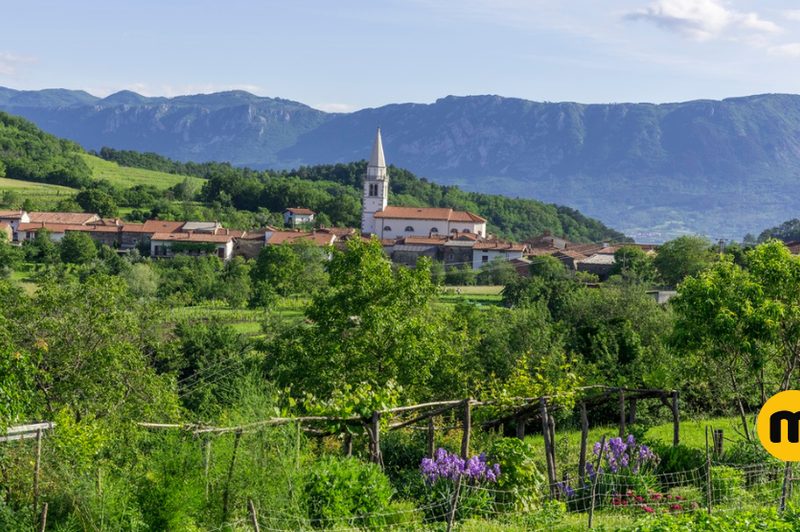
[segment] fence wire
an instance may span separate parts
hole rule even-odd
[[[454,516],[453,530],[457,530],[464,522],[474,518],[484,520],[516,530],[558,530],[575,527],[593,511],[596,517],[626,516],[634,527],[637,519],[657,514],[682,514],[710,510],[714,513],[734,512],[746,508],[778,507],[792,498],[790,472],[783,463],[770,463],[739,465],[710,462],[704,466],[684,471],[642,476],[603,474],[597,478],[593,497],[590,483],[594,480],[587,477],[585,486],[571,486],[569,477],[558,484],[558,511],[548,520],[548,488],[546,482],[532,488],[513,491],[494,484],[463,483],[457,498],[446,492],[434,503],[388,512],[381,512],[347,517],[313,518],[278,509],[264,508],[257,510],[257,522],[261,531],[278,532],[297,532],[325,530],[347,531],[440,530]],[[209,532],[254,530],[250,521],[242,519]],[[619,530],[624,530],[626,525],[621,521]]]

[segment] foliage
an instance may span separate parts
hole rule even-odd
[[[69,264],[79,264],[77,265],[87,264],[97,256],[97,247],[94,240],[89,234],[78,231],[68,231],[59,243],[59,252],[62,262]]]
[[[5,175],[21,180],[42,182],[73,187],[86,186],[90,181],[90,170],[80,156],[83,151],[78,144],[63,139],[59,139],[38,129],[33,123],[25,119],[0,112],[0,163],[5,169]]]
[[[715,503],[719,503],[730,500],[741,494],[744,486],[744,475],[742,471],[728,466],[721,465],[711,466],[710,474],[710,478],[712,498]]]
[[[303,491],[303,502],[312,525],[316,528],[328,528],[338,523],[353,526],[373,526],[383,524],[384,518],[380,515],[370,515],[387,513],[393,492],[388,480],[376,464],[364,463],[354,459],[331,457],[326,457],[314,463],[308,473]]]
[[[656,276],[655,266],[652,259],[642,248],[634,246],[623,245],[616,250],[614,254],[615,262],[610,271],[610,275],[623,275],[625,279],[630,279],[636,282],[649,283],[655,280]]]
[[[326,269],[330,277],[329,289],[315,296],[305,314],[311,325],[292,329],[264,346],[267,351],[267,370],[282,387],[291,384],[317,395],[326,394],[344,385],[361,382],[381,387],[390,381],[396,381],[412,397],[425,393],[438,365],[451,357],[455,332],[449,330],[444,320],[436,318],[431,302],[436,290],[430,279],[427,261],[420,261],[415,270],[393,269],[377,240],[366,242],[350,240],[344,252],[334,251]]]
[[[660,277],[669,285],[678,285],[686,276],[696,276],[703,270],[710,266],[714,259],[714,256],[710,249],[710,243],[706,238],[699,236],[681,236],[658,247],[656,256],[652,261]]]
[[[98,188],[82,189],[75,197],[75,200],[85,212],[96,213],[102,218],[110,218],[118,216],[119,212],[118,207],[116,203],[111,195]]]
[[[498,480],[498,488],[501,492],[497,494],[498,505],[505,511],[513,510],[524,512],[530,512],[539,501],[543,490],[548,485],[542,472],[538,469],[534,458],[535,452],[530,442],[525,442],[515,438],[502,438],[494,443],[489,453],[493,460],[497,461],[502,474]]]

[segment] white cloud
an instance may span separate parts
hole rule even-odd
[[[788,44],[772,47],[768,50],[769,55],[780,57],[800,57],[800,43],[791,43]]]
[[[800,10],[785,10],[781,12],[784,18],[788,20],[795,21],[800,21]]]
[[[0,51],[0,75],[12,77],[16,76],[18,72],[18,66],[22,64],[28,64],[36,62],[38,58],[31,56],[22,56],[9,52]]]
[[[728,8],[722,0],[658,0],[645,8],[626,14],[625,19],[650,22],[664,29],[675,32],[697,41],[705,41],[719,38],[744,41],[757,46],[763,46],[766,35],[781,33],[782,29],[776,23],[762,19],[756,12],[744,13]]]
[[[356,110],[356,107],[350,104],[338,103],[320,103],[312,105],[313,108],[326,112],[335,113],[348,113]]]

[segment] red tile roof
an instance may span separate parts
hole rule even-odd
[[[488,250],[505,251],[516,251],[523,252],[528,248],[525,245],[501,240],[485,240],[474,243],[473,250],[483,250],[490,251]]]
[[[375,218],[398,219],[442,220],[443,221],[475,223],[486,223],[487,220],[467,211],[454,211],[449,208],[430,208],[398,207],[390,206],[379,212],[375,213]]]
[[[173,233],[156,233],[151,237],[151,241],[172,241],[195,242],[228,243],[235,237],[232,235],[214,235],[206,233]]]
[[[55,223],[38,222],[32,223],[21,223],[18,227],[18,231],[35,231],[41,228],[45,228],[56,233],[63,233],[69,231],[94,232],[117,233],[121,230],[121,226],[110,226],[90,223],[85,225],[77,224]]]
[[[100,220],[100,218],[97,214],[91,213],[68,213],[46,212],[31,212],[29,215],[31,223],[38,222],[81,225],[94,221]]]
[[[316,214],[315,212],[310,210],[311,209],[295,208],[288,208],[281,212],[291,212],[292,214],[303,215],[312,215]]]
[[[22,217],[25,211],[17,210],[0,210],[0,218],[7,219],[18,219]]]
[[[147,220],[144,224],[142,232],[149,233],[168,233],[179,232],[186,222],[182,221]]]
[[[335,235],[327,233],[312,233],[292,231],[277,231],[272,234],[266,242],[267,244],[272,245],[282,244],[287,241],[290,242],[296,240],[309,240],[321,245],[325,245],[332,244],[336,239]]]

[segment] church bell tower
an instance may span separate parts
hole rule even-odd
[[[379,234],[378,220],[374,217],[375,213],[382,211],[388,206],[388,192],[389,180],[383,151],[380,127],[378,128],[364,181],[362,212],[362,235]]]

